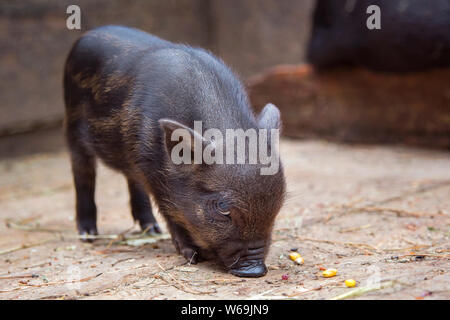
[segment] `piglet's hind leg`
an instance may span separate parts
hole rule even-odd
[[[81,148],[76,147],[71,149],[72,170],[75,184],[76,194],[76,218],[78,231],[81,236],[97,235],[96,217],[97,213],[96,205],[94,200],[96,171],[95,166],[95,157],[90,155]],[[87,237],[81,240],[90,242],[93,240]]]

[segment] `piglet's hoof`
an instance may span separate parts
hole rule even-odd
[[[141,228],[142,232],[148,235],[153,235],[160,234],[162,233],[161,229],[158,224],[159,223],[147,223],[149,224],[142,225]]]
[[[98,232],[96,228],[84,228],[86,229],[79,230],[80,239],[82,242],[91,243],[95,240],[89,236],[94,236],[98,235]]]

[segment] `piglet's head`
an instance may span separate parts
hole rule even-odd
[[[285,180],[281,163],[275,166],[276,170],[267,170],[268,162],[262,163],[258,157],[256,164],[252,159],[252,152],[259,153],[260,149],[265,147],[268,155],[278,153],[278,137],[272,135],[280,126],[280,113],[274,105],[268,104],[255,121],[257,148],[250,146],[252,138],[248,137],[245,147],[240,149],[235,137],[234,154],[235,163],[229,163],[229,153],[231,149],[226,142],[230,138],[223,132],[223,140],[219,141],[221,137],[199,133],[185,125],[169,119],[159,120],[164,133],[163,142],[167,157],[167,190],[164,203],[165,209],[173,222],[170,228],[180,251],[196,253],[201,258],[216,260],[234,275],[246,277],[259,277],[265,275],[267,271],[264,261],[269,248],[274,221],[284,201],[285,189]],[[195,147],[200,145],[205,157],[205,152],[214,156],[223,153],[223,160],[210,163],[205,159],[200,163],[195,163]],[[241,151],[245,150],[244,163],[239,163],[236,158]],[[185,160],[192,160],[180,163],[180,159],[174,159],[177,155]]]

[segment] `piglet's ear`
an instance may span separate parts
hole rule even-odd
[[[274,129],[280,129],[281,124],[280,113],[279,109],[273,104],[272,103],[268,103],[263,109],[259,115],[257,120],[260,128],[269,129],[267,130]]]
[[[185,164],[190,164],[194,163],[194,149],[196,145],[202,146],[204,142],[203,137],[199,133],[188,127],[174,120],[168,119],[160,119],[159,123],[164,133],[164,143],[169,159],[171,159],[172,163],[176,165]]]

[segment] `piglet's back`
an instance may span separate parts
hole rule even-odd
[[[93,95],[96,104],[90,108],[95,108],[100,115],[110,114],[113,110],[126,106],[139,108],[146,117],[155,121],[165,117],[177,120],[191,126],[194,120],[202,120],[205,127],[222,128],[247,128],[256,126],[253,114],[250,110],[246,93],[237,76],[220,60],[205,50],[172,43],[138,30],[117,26],[108,26],[95,29],[85,34],[75,45],[67,61],[66,74],[71,74],[81,87],[90,87],[87,93]]]

